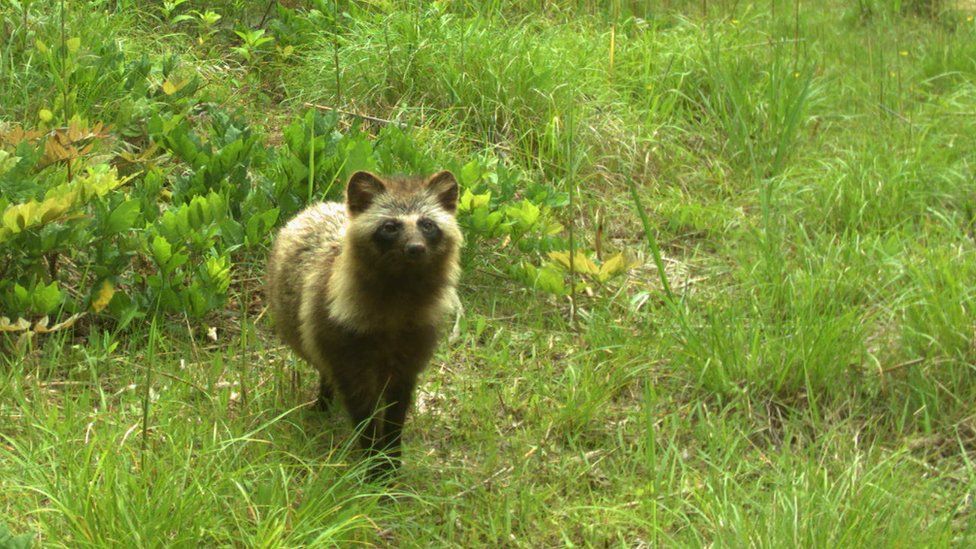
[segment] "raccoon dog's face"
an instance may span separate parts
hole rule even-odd
[[[381,178],[368,172],[359,171],[352,175],[347,186],[346,205],[351,220],[348,231],[358,256],[378,266],[425,266],[450,258],[460,244],[461,236],[455,219],[458,197],[458,182],[450,171],[439,172],[428,178]]]

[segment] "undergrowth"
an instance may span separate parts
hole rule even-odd
[[[0,12],[0,479],[0,546],[268,545],[542,546],[563,545],[967,545],[973,540],[975,305],[973,154],[976,142],[976,22],[969,2],[837,0],[818,5],[796,2],[511,2],[116,2],[68,0],[54,3],[7,1]],[[313,412],[315,373],[271,337],[261,285],[264,261],[274,230],[311,201],[340,199],[352,171],[428,173],[451,168],[461,184],[464,313],[423,379],[405,439],[406,466],[393,486],[370,485],[341,411]]]

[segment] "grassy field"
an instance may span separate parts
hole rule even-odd
[[[0,338],[0,547],[6,529],[44,546],[621,546],[967,546],[976,540],[976,242],[976,25],[972,3],[913,0],[745,1],[399,1],[145,2],[0,0],[0,150],[14,151],[13,126],[51,128],[76,115],[106,124],[113,143],[95,152],[116,165],[166,173],[157,195],[181,197],[181,173],[205,170],[157,147],[152,117],[169,103],[195,117],[203,104],[234,112],[271,145],[288,142],[288,124],[316,107],[342,110],[337,129],[361,123],[367,136],[404,126],[400,148],[434,166],[482,162],[493,193],[512,172],[520,174],[513,196],[521,199],[542,188],[561,241],[601,265],[623,251],[627,271],[607,279],[563,272],[570,295],[512,275],[513,261],[546,261],[548,251],[499,234],[470,234],[465,248],[460,329],[425,372],[405,435],[403,474],[390,486],[370,484],[342,410],[314,411],[315,375],[272,336],[259,286],[267,240],[235,256],[227,304],[199,316],[147,312],[128,324],[106,316],[17,343],[13,330]],[[143,59],[151,93],[113,75],[112,68]],[[64,262],[61,284],[69,293],[85,267]],[[255,155],[240,173],[257,178],[272,165]],[[195,75],[201,84],[177,104],[181,86]],[[330,196],[312,172],[308,195]],[[12,281],[22,275],[3,264],[0,275]]]

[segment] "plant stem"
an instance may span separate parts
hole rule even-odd
[[[333,37],[333,49],[334,65],[336,96],[336,105],[342,107],[342,94],[340,74],[339,47],[339,42],[338,38],[339,30],[339,19],[340,15],[339,4],[339,0],[335,0],[334,22]]]
[[[71,115],[68,98],[68,84],[66,72],[67,58],[67,44],[65,22],[66,17],[65,6],[65,0],[60,0],[60,40],[61,44],[59,53],[60,59],[62,102],[62,106],[65,125],[69,124]],[[66,159],[67,173],[67,181],[71,182],[73,178],[72,169],[72,159],[70,156]]]
[[[155,347],[158,334],[157,319],[155,312],[149,330],[149,340],[146,352],[146,373],[144,381],[143,400],[142,433],[141,442],[140,469],[144,474],[146,470],[146,460],[148,445],[148,430],[151,400],[151,389],[153,365],[155,358]]]
[[[575,257],[575,233],[574,229],[576,208],[576,182],[577,178],[575,156],[575,129],[574,110],[569,110],[566,122],[566,128],[569,133],[565,141],[567,149],[566,156],[569,166],[568,180],[569,186],[569,221],[568,226],[569,248],[570,292],[570,322],[572,326],[576,326],[577,309],[576,288]]]

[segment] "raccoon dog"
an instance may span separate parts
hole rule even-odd
[[[435,349],[440,321],[458,301],[455,288],[460,273],[459,256],[462,236],[455,219],[459,186],[453,174],[445,170],[428,177],[383,177],[361,171],[353,174],[347,184],[345,205],[335,202],[317,203],[297,215],[278,234],[269,259],[267,292],[277,334],[300,356],[320,372],[319,405],[325,407],[336,391],[355,425],[366,423],[359,442],[370,454],[385,450],[392,461],[379,461],[374,474],[399,465],[401,432],[419,373],[429,361]]]

